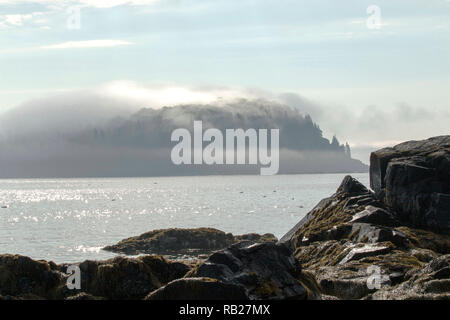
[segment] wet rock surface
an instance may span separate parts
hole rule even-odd
[[[233,234],[224,232],[213,228],[199,228],[195,229],[164,229],[151,231],[138,236],[125,239],[114,245],[105,247],[104,250],[130,255],[143,254],[179,254],[187,253],[191,255],[209,253],[215,250],[223,249],[233,244],[241,241],[250,240],[256,242],[276,242],[277,238],[271,234],[257,235],[259,234],[250,234],[235,236]]]

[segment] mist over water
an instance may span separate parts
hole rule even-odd
[[[170,151],[175,144],[171,142],[171,133],[180,127],[191,131],[194,121],[203,121],[203,129],[215,128],[223,133],[229,129],[277,129],[280,133],[280,174],[360,172],[366,172],[369,168],[360,161],[352,158],[349,145],[341,144],[335,136],[331,141],[323,137],[322,131],[309,115],[305,115],[296,108],[270,101],[238,99],[234,101],[209,104],[194,104],[180,105],[158,109],[145,108],[126,118],[113,117],[105,123],[106,116],[103,109],[96,104],[92,116],[85,112],[89,105],[84,103],[78,110],[78,104],[69,104],[69,108],[58,108],[58,101],[45,108],[26,106],[0,118],[0,124],[5,123],[9,125],[0,132],[0,178],[105,177],[129,177],[234,174],[246,174],[259,172],[258,166],[207,166],[199,167],[175,166],[170,160]],[[38,116],[40,111],[40,115],[50,113],[49,117]],[[70,125],[64,126],[69,121]]]
[[[330,196],[336,190],[345,174],[312,174],[307,175],[249,176],[220,176],[139,178],[0,180],[0,204],[9,206],[0,210],[0,245],[2,252],[26,255],[36,259],[52,260],[57,263],[81,261],[87,259],[106,259],[116,255],[100,249],[105,246],[113,244],[123,239],[156,229],[177,227],[182,228],[211,227],[235,234],[256,233],[273,233],[279,238],[292,227],[323,198]],[[353,174],[355,178],[368,186],[368,174]]]

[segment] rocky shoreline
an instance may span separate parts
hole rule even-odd
[[[4,254],[0,256],[0,299],[68,299],[72,300],[119,299],[171,300],[186,299],[235,299],[239,300],[280,299],[450,299],[450,136],[441,136],[422,141],[412,141],[374,152],[371,156],[370,176],[372,192],[350,176],[345,177],[335,194],[323,200],[283,237],[279,241],[271,234],[234,236],[215,229],[177,229],[157,230],[124,240],[104,249],[125,254],[147,254],[137,257],[118,257],[104,261],[85,261],[77,264],[81,274],[81,290],[67,289],[67,264],[58,265],[52,262],[36,261],[24,256]],[[161,255],[167,252],[181,252],[192,250],[206,255],[194,262],[169,260]]]

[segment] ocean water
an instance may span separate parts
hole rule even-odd
[[[334,193],[345,174],[310,174],[305,175],[249,176],[221,176],[133,178],[64,179],[0,180],[0,206],[8,206],[0,209],[0,253],[10,253],[26,255],[36,259],[52,260],[57,263],[82,261],[86,259],[107,259],[116,255],[100,249],[105,246],[113,244],[123,239],[156,229],[178,227],[182,228],[201,227],[212,227],[235,234],[256,233],[272,233],[280,238],[323,198]],[[367,173],[352,175],[367,186],[369,178]]]

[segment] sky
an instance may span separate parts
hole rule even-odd
[[[406,140],[425,138],[449,133],[450,109],[450,0],[314,0],[96,0],[0,0],[0,114],[30,101],[60,94],[78,92],[82,90],[108,90],[113,94],[139,100],[139,105],[146,106],[146,100],[157,101],[160,105],[194,101],[208,101],[228,94],[232,96],[245,92],[266,97],[289,96],[293,104],[298,99],[309,101],[310,109],[306,110],[320,126],[329,139],[334,133],[343,141],[348,141],[353,148],[355,157],[367,162],[369,151]]]

